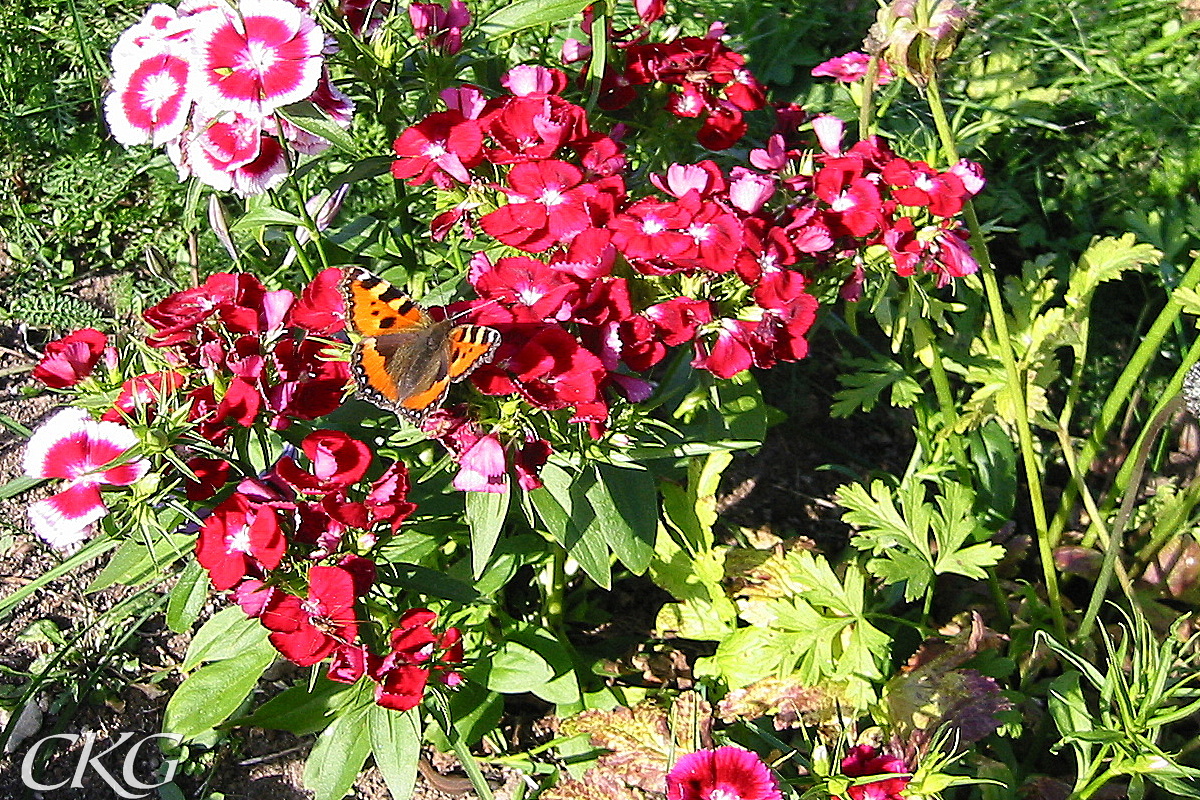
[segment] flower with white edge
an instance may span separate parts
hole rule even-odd
[[[93,420],[85,409],[67,408],[57,413],[36,430],[30,438],[24,454],[24,470],[28,477],[61,479],[67,482],[64,489],[51,497],[31,504],[27,514],[37,535],[57,550],[73,550],[92,533],[94,524],[108,513],[99,488],[104,485],[125,486],[134,483],[146,474],[150,465],[145,459],[121,460],[139,441],[133,431],[118,423]]]

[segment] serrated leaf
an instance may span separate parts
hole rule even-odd
[[[1118,238],[1108,237],[1094,240],[1079,258],[1077,268],[1073,270],[1068,284],[1066,299],[1068,307],[1089,303],[1096,288],[1103,282],[1119,278],[1126,271],[1137,270],[1146,265],[1161,260],[1162,253],[1149,244],[1137,243],[1133,233],[1127,233]]]
[[[891,404],[895,407],[910,407],[921,393],[921,387],[900,364],[890,359],[880,357],[873,359],[850,359],[843,363],[847,370],[838,375],[838,381],[844,388],[834,394],[835,401],[829,412],[833,417],[847,417],[859,410],[871,412],[885,391],[890,390]]]

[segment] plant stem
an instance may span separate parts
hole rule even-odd
[[[436,695],[438,708],[441,713],[435,715],[444,734],[452,746],[459,761],[467,775],[479,800],[494,800],[494,795],[476,760],[452,722],[447,701],[441,694]]]
[[[1183,379],[1188,370],[1200,359],[1200,339],[1197,339],[1192,345],[1175,374],[1152,409],[1151,414],[1156,415],[1168,404],[1175,400],[1181,390]],[[1117,476],[1101,508],[1103,515],[1110,513],[1118,495],[1119,487],[1123,487],[1129,482],[1134,463],[1134,459],[1126,459],[1118,471]],[[1088,545],[1096,539],[1096,529],[1093,523],[1083,541],[1083,545]],[[1141,431],[1133,446],[1134,452],[1139,449],[1149,430],[1148,426]]]
[[[562,635],[564,611],[565,573],[566,549],[556,542],[551,544],[552,552],[552,559],[549,572],[549,584],[547,588],[544,610],[544,614],[546,625],[557,634]]]
[[[964,215],[970,234],[972,252],[978,264],[1001,359],[1005,369],[1009,398],[1015,411],[1014,424],[1017,430],[1023,464],[1049,606],[1055,629],[1061,640],[1066,641],[1066,629],[1053,556],[1053,543],[1049,537],[1040,469],[1034,449],[1024,386],[1014,355],[1002,297],[979,222],[972,203],[968,199],[964,204]],[[954,135],[941,100],[936,76],[931,76],[926,89],[926,95],[947,162],[954,165],[959,159]]]
[[[1135,384],[1140,380],[1159,351],[1163,340],[1176,323],[1182,311],[1182,304],[1169,295],[1167,302],[1133,354],[1104,403],[1090,437],[1081,450],[1078,461],[1078,470],[1085,474],[1103,445],[1106,435],[1133,391]],[[1051,541],[1056,544],[1065,527],[1077,494],[1074,486],[1069,486],[1063,496],[1050,528]],[[1180,281],[1179,288],[1192,289],[1200,282],[1200,257],[1198,257]],[[1123,467],[1113,488],[1122,485],[1122,478],[1128,479],[1128,470]],[[1195,345],[1193,345],[1189,358],[1198,353]],[[1094,540],[1094,535],[1089,534],[1084,543]],[[1179,386],[1172,381],[1176,392]]]

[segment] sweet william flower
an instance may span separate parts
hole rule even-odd
[[[409,5],[409,15],[418,39],[425,40],[431,37],[433,45],[441,49],[446,55],[455,55],[462,47],[462,30],[471,24],[471,15],[465,3],[460,0],[451,0],[447,7],[437,3],[414,2]]]
[[[68,550],[77,546],[91,533],[94,524],[108,512],[101,495],[101,486],[125,486],[134,483],[147,473],[150,465],[144,458],[114,464],[138,444],[138,437],[129,429],[115,422],[94,421],[84,409],[68,408],[55,414],[33,433],[25,449],[23,465],[28,477],[61,479],[67,482],[64,489],[51,497],[31,504],[27,514],[36,534],[55,549]]]
[[[355,483],[364,475],[372,460],[371,452],[367,445],[343,432],[334,430],[319,430],[309,434],[301,443],[301,448],[310,462],[310,471],[302,470],[291,456],[283,456],[276,466],[277,473],[284,481],[299,491],[312,494],[327,494],[337,491]]]
[[[479,165],[483,156],[483,134],[479,121],[466,117],[458,109],[431,114],[421,122],[405,130],[394,142],[393,149],[398,158],[392,165],[392,176],[398,179],[407,179],[410,185],[419,185],[432,179],[438,187],[447,188],[455,181],[466,184],[471,182],[469,170]]]
[[[494,433],[482,437],[463,453],[459,460],[459,471],[453,480],[453,487],[461,491],[467,491],[491,493],[505,493],[508,489],[508,481],[504,448],[498,437]]]
[[[278,591],[267,603],[260,618],[263,625],[272,632],[268,638],[282,655],[300,666],[309,666],[321,661],[341,645],[351,644],[357,635],[357,624],[354,611],[355,596],[355,581],[352,573],[340,567],[328,566],[313,566],[308,571],[308,596],[304,599]]]
[[[286,542],[280,530],[275,509],[268,505],[255,505],[243,494],[237,493],[218,505],[206,519],[197,540],[196,552],[197,560],[208,572],[214,588],[221,590],[233,588],[247,577],[260,575],[278,567],[286,550]]]
[[[701,750],[682,756],[667,775],[667,800],[781,800],[782,795],[775,779],[767,767],[755,753],[735,746],[725,746],[714,749]]]
[[[178,55],[167,52],[152,54],[141,59],[133,69],[126,72],[118,68],[113,91],[105,98],[105,118],[115,139],[125,146],[144,144],[162,145],[180,135],[184,130],[193,101],[188,92],[189,62]]]
[[[902,759],[884,754],[867,745],[858,745],[850,750],[843,759],[841,765],[842,771],[846,776],[856,778],[880,774],[880,780],[849,787],[846,792],[848,800],[901,800],[902,794],[910,779],[908,775],[899,775],[895,777],[883,777],[887,773],[908,773],[908,767]]]
[[[244,114],[262,116],[272,114],[277,108],[306,99],[316,89],[322,73],[324,33],[309,15],[285,0],[242,0],[236,13],[230,10],[218,15],[208,15],[193,33],[194,60],[188,88],[199,105],[238,111]]]
[[[83,328],[46,345],[43,356],[33,371],[33,377],[41,381],[50,388],[60,389],[73,386],[90,375],[104,352],[107,342],[105,334],[93,328]]]

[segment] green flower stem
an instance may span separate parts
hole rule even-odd
[[[873,133],[873,103],[876,84],[880,70],[881,57],[876,55],[869,60],[866,74],[862,86],[863,95],[859,110],[858,131],[858,139],[865,139]]]
[[[1183,525],[1190,516],[1192,511],[1200,501],[1200,480],[1193,480],[1178,499],[1172,513],[1159,518],[1152,529],[1148,543],[1136,554],[1135,562],[1139,569],[1139,574],[1171,538],[1179,534]]]
[[[1104,403],[1090,437],[1080,452],[1078,463],[1080,472],[1088,470],[1102,447],[1106,436],[1120,412],[1132,395],[1135,386],[1145,373],[1150,363],[1160,350],[1163,340],[1177,322],[1182,310],[1182,304],[1169,296],[1167,302],[1133,354]],[[1074,486],[1069,486],[1050,526],[1051,539],[1056,544],[1065,527],[1077,496]],[[1192,289],[1200,282],[1200,258],[1197,258],[1178,284],[1180,288]],[[1114,490],[1119,491],[1128,476],[1130,468],[1127,461],[1118,475]],[[1175,389],[1164,396],[1169,397],[1178,391],[1183,377],[1179,377],[1179,384],[1172,382]],[[1095,539],[1094,533],[1090,533],[1084,541],[1085,546]],[[1188,359],[1196,353],[1194,344]]]
[[[437,720],[444,734],[454,749],[456,756],[466,773],[479,800],[494,800],[493,792],[482,772],[477,761],[453,724],[450,714],[448,702],[444,696],[436,694],[436,700],[440,713],[433,715]]]
[[[963,479],[968,480],[966,455],[960,438],[954,434],[958,421],[957,409],[939,347],[927,320],[918,316],[913,324],[913,339],[917,350],[928,348],[930,353],[929,371],[942,416],[945,435],[950,445],[957,469]]]
[[[1047,592],[1047,598],[1056,632],[1062,640],[1066,640],[1066,627],[1053,557],[1053,544],[1049,536],[1040,469],[1034,449],[1032,432],[1029,422],[1025,390],[1013,351],[1002,297],[979,222],[972,203],[968,200],[964,205],[964,215],[969,230],[973,256],[977,262],[1007,379],[1007,391],[1016,413],[1014,423],[1016,427],[1037,538],[1040,559]],[[957,163],[959,159],[954,135],[940,97],[936,76],[931,76],[925,92],[946,159],[951,164]]]
[[[1155,415],[1160,411],[1178,395],[1181,390],[1184,377],[1189,369],[1200,360],[1200,337],[1192,345],[1185,356],[1182,363],[1161,395],[1159,400],[1151,410],[1151,414]],[[1116,497],[1123,495],[1125,491],[1124,487],[1128,484],[1133,467],[1133,459],[1126,459],[1118,471],[1117,476],[1101,508],[1104,514],[1109,513],[1115,505]],[[1096,537],[1094,524],[1082,541],[1085,546],[1089,546],[1094,542]],[[1135,452],[1146,437],[1149,429],[1145,428],[1140,434],[1134,445]],[[1094,450],[1089,458],[1085,461],[1083,456],[1080,460],[1081,464],[1089,465],[1094,457]],[[1130,365],[1125,368],[1127,373],[1133,365],[1132,359]],[[1200,273],[1193,264],[1193,270],[1188,271],[1190,276],[1194,270]],[[1135,359],[1143,348],[1139,347],[1138,352],[1135,352]],[[1151,354],[1157,353],[1157,345]],[[1110,425],[1104,425],[1103,430],[1107,429]],[[1140,375],[1140,368],[1134,376]],[[1120,378],[1126,377],[1124,372]],[[1098,424],[1097,430],[1102,430]],[[1165,328],[1162,335],[1165,336]]]
[[[564,612],[564,603],[566,550],[559,543],[552,543],[552,560],[550,565],[549,584],[547,588],[544,609],[544,614],[546,625],[557,634],[562,635]]]

